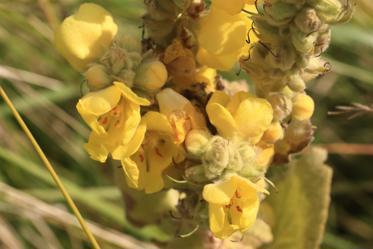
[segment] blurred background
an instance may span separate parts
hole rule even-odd
[[[55,50],[52,43],[53,35],[50,25],[72,13],[84,1],[70,0],[50,1],[55,9],[55,14],[46,0],[0,0],[0,83],[8,93],[25,119],[31,130],[50,159],[87,220],[94,222],[94,234],[109,248],[146,248],[131,243],[126,234],[145,240],[163,237],[154,227],[146,227],[141,230],[135,229],[124,219],[121,194],[112,183],[112,174],[121,174],[120,169],[102,166],[89,159],[82,147],[89,132],[75,111],[75,105],[81,94],[82,76],[73,70]],[[328,163],[334,170],[330,215],[322,249],[373,249],[373,13],[373,0],[357,0],[358,5],[354,18],[351,22],[333,28],[332,45],[325,56],[332,63],[332,71],[309,84],[309,92],[315,99],[317,107],[313,121],[317,129],[315,143],[328,149],[330,153]],[[88,248],[83,235],[64,203],[63,198],[4,103],[0,99],[0,248],[50,248],[57,249],[68,248],[77,249]],[[112,12],[122,31],[139,30],[144,9],[141,0],[101,0],[96,2]],[[341,115],[327,115],[335,110]],[[238,77],[233,73],[228,78]]]

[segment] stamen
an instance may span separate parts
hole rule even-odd
[[[164,156],[160,153],[159,148],[156,147],[155,150],[156,154],[160,157],[162,157]]]
[[[236,208],[237,211],[241,213],[243,212],[242,208],[241,207],[237,205]]]

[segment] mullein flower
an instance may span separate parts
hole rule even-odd
[[[232,96],[230,96],[221,91],[215,91],[207,105],[206,110],[211,123],[216,127],[220,135],[227,138],[231,138],[237,136],[246,141],[252,144],[256,144],[260,139],[266,130],[270,127],[273,117],[273,111],[271,105],[267,100],[251,96],[245,92],[239,92]]]
[[[255,223],[260,203],[260,193],[266,192],[266,190],[258,184],[254,183],[247,179],[237,175],[233,175],[215,183],[206,185],[203,190],[203,199],[209,203],[209,219],[210,229],[215,236],[222,239],[226,239],[236,231],[245,231],[251,227]]]
[[[160,191],[164,186],[163,173],[173,162],[183,158],[183,148],[175,142],[174,135],[174,131],[166,115],[156,112],[151,111],[144,115],[141,122],[146,126],[146,133],[143,141],[137,152],[136,152],[130,157],[126,157],[122,159],[122,166],[124,170],[128,185],[133,188],[140,190],[144,190],[148,194]]]
[[[109,154],[114,152],[119,148],[128,144],[134,136],[141,119],[140,112],[140,106],[145,106],[151,104],[148,100],[138,96],[129,88],[125,84],[115,81],[113,85],[101,90],[89,93],[79,100],[77,105],[77,109],[86,123],[89,125],[92,130],[86,149],[93,159],[101,162],[105,162]]]
[[[156,97],[160,108],[160,112],[151,111],[145,114],[142,119],[142,124],[146,125],[146,132],[144,140],[138,151],[129,158],[124,156],[122,163],[129,186],[136,189],[143,190],[147,193],[152,193],[160,191],[164,186],[163,174],[164,170],[171,166],[173,162],[182,162],[185,158],[185,152],[182,145],[187,134],[193,129],[202,129],[206,126],[202,115],[196,111],[192,104],[184,97],[171,89],[167,88],[158,93]]]
[[[100,6],[92,3],[87,3],[81,5],[78,11],[73,15],[64,20],[56,32],[55,37],[55,44],[58,50],[69,62],[75,69],[81,72],[85,70],[87,65],[102,56],[109,47],[117,33],[118,28],[113,19],[110,13]]]
[[[242,9],[241,3],[247,2],[245,1],[233,1],[234,3],[226,1],[213,1],[211,8],[209,13],[198,21],[198,25],[197,36],[199,44],[199,49],[197,55],[197,59],[200,64],[220,70],[226,71],[232,68],[240,56],[244,54],[249,49],[246,42],[247,36],[247,31],[250,29],[252,22],[244,13],[236,13],[236,9]],[[231,6],[228,8],[224,8],[227,6]]]

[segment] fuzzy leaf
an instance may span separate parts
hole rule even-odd
[[[289,166],[288,170],[281,178],[274,181],[279,191],[273,191],[267,201],[273,209],[272,218],[272,227],[274,235],[274,242],[265,248],[272,249],[318,249],[322,240],[326,221],[327,219],[330,200],[330,194],[332,174],[332,170],[324,163],[328,154],[322,149],[316,148],[311,148],[299,159],[294,160]]]

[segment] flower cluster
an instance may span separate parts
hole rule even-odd
[[[255,83],[258,95],[267,99],[271,104],[274,110],[274,117],[285,129],[284,138],[275,144],[276,160],[280,162],[287,161],[290,154],[301,151],[313,138],[313,129],[310,119],[313,114],[315,106],[313,99],[305,92],[307,82],[330,70],[330,65],[319,56],[329,47],[331,35],[330,25],[348,20],[352,13],[352,1],[347,1],[346,6],[338,0],[316,0],[288,1],[282,0],[280,1],[264,1],[261,11],[256,15],[252,16],[253,24],[250,32],[255,34],[259,39],[251,48],[249,54],[246,58],[241,58],[241,67],[251,76]]]
[[[133,36],[122,36],[118,34],[118,28],[109,12],[95,4],[83,4],[75,14],[65,19],[56,33],[56,47],[75,69],[82,73],[86,80],[89,92],[78,101],[77,110],[92,131],[85,147],[91,158],[100,162],[111,160],[120,162],[128,187],[150,194],[173,188],[181,192],[177,210],[180,219],[186,219],[200,227],[208,223],[210,231],[218,238],[225,239],[237,231],[244,232],[251,228],[256,220],[261,200],[267,195],[265,175],[276,154],[286,156],[303,148],[312,137],[312,127],[309,120],[314,110],[313,100],[304,92],[306,81],[326,71],[325,63],[317,56],[327,48],[330,36],[329,24],[346,19],[347,11],[337,0],[263,1],[262,10],[258,14],[259,4],[251,0],[213,0],[210,5],[198,0],[146,0],[145,5],[147,11],[143,18],[144,26],[144,36],[141,40]],[[249,93],[242,84],[225,83],[218,75],[218,71],[230,71],[241,57],[241,67],[248,72],[255,82],[257,93]]]

